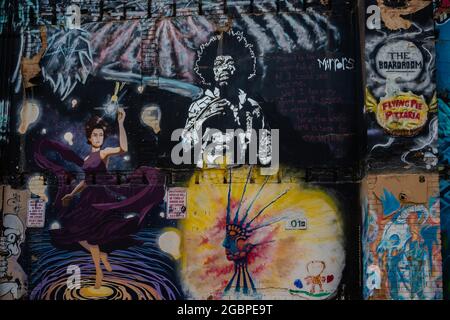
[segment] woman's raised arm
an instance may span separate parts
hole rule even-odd
[[[104,148],[106,149],[100,151],[100,156],[102,160],[103,160],[110,156],[124,153],[128,151],[128,144],[126,132],[124,126],[124,121],[126,114],[123,108],[119,108],[118,111],[119,136],[119,147],[111,148]]]

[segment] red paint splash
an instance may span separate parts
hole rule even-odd
[[[208,237],[201,237],[200,247],[201,246],[207,244],[208,244],[209,240]]]
[[[208,268],[206,270],[206,275],[214,275],[217,277],[223,275],[227,275],[233,271],[234,269],[234,264],[230,264],[222,267],[218,267]]]
[[[207,257],[208,258],[204,261],[203,265],[209,265],[217,261],[219,257],[216,255],[211,256]]]

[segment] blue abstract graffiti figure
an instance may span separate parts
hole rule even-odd
[[[430,280],[432,268],[432,247],[438,241],[437,236],[437,228],[431,227],[425,222],[430,218],[433,218],[434,205],[437,201],[431,197],[428,208],[423,204],[411,201],[407,193],[403,192],[399,194],[398,199],[390,192],[384,189],[384,193],[381,197],[384,217],[390,219],[386,225],[377,249],[378,261],[385,266],[387,284],[391,298],[396,300],[409,299],[424,299],[428,298],[425,293],[426,282]]]

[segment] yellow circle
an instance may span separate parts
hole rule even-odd
[[[98,289],[92,286],[88,286],[90,287],[84,287],[80,289],[80,295],[87,298],[95,298],[108,297],[112,295],[113,294],[113,290],[112,289],[108,287],[102,286]]]

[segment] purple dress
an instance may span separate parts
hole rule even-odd
[[[140,167],[133,173],[127,176],[123,184],[118,185],[115,176],[108,173],[105,163],[100,159],[100,152],[94,152],[84,161],[64,145],[55,141],[44,140],[39,143],[35,153],[35,161],[41,168],[49,170],[58,177],[58,191],[54,205],[57,211],[58,218],[61,228],[50,230],[53,244],[58,247],[68,249],[81,247],[77,242],[86,241],[92,245],[99,245],[103,252],[126,248],[137,243],[131,236],[138,232],[146,215],[152,208],[163,200],[164,194],[164,184],[163,177],[158,169],[147,167]],[[85,173],[85,181],[87,185],[81,193],[78,201],[74,198],[68,207],[63,207],[61,198],[73,190],[74,185],[67,185],[67,173],[62,166],[51,160],[44,154],[50,150],[58,152],[64,160],[72,162],[81,167]],[[95,184],[93,184],[93,176],[95,176]]]

